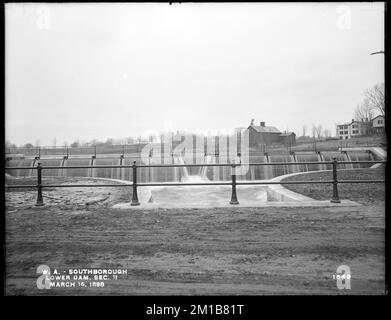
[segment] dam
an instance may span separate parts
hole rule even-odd
[[[238,164],[242,162],[242,158],[238,156],[234,159],[213,154],[207,154],[186,159],[180,155],[166,154],[160,158],[149,157],[147,161],[142,161],[140,154],[121,155],[115,154],[104,154],[93,156],[84,155],[72,156],[50,156],[16,159],[12,158],[6,159],[6,167],[36,167],[39,161],[42,165],[42,177],[81,177],[114,179],[132,181],[132,173],[131,168],[66,168],[76,166],[131,166],[135,160],[138,165],[156,165],[173,164],[183,165],[179,167],[139,167],[137,171],[138,182],[183,182],[196,180],[201,181],[231,181],[231,168],[227,166],[195,166],[199,164],[231,164],[233,160]],[[378,156],[367,150],[355,150],[348,152],[333,151],[327,152],[303,152],[280,154],[249,155],[246,160],[249,164],[256,163],[261,165],[249,165],[247,171],[237,176],[237,181],[268,180],[280,176],[292,173],[326,170],[331,170],[332,165],[320,163],[330,161],[335,157],[338,162],[338,169],[350,169],[370,167],[370,164],[356,163],[343,163],[353,161],[371,161],[378,160]],[[8,174],[14,177],[31,177],[37,174],[35,169],[16,169],[7,171]],[[45,169],[45,167],[55,167],[59,169]],[[192,165],[186,168],[185,164]],[[275,165],[272,163],[280,163]]]

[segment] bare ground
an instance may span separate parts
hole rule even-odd
[[[125,295],[150,295],[249,294],[253,295],[272,294],[385,294],[385,253],[384,204],[370,204],[359,207],[321,208],[248,208],[127,210],[116,210],[109,208],[115,203],[129,199],[129,188],[52,189],[43,194],[57,199],[44,198],[46,207],[34,207],[36,193],[32,191],[6,192],[6,295]],[[86,268],[124,268],[128,274],[106,282],[104,288],[53,288],[49,290],[38,290],[36,284],[37,276],[36,267],[46,263],[51,269]],[[349,265],[352,273],[351,290],[338,290],[332,276],[341,264]],[[85,204],[87,199],[104,197],[108,195],[110,199],[90,205]]]
[[[373,204],[381,206],[385,206],[385,183],[339,183],[338,188],[339,198],[358,202],[364,205]],[[328,200],[332,198],[333,192],[333,188],[332,184],[286,184],[284,187],[295,192],[299,193],[317,200]],[[384,165],[375,169],[358,169],[338,170],[338,181],[349,180],[385,180],[385,170]],[[332,171],[326,171],[324,172],[316,172],[299,174],[285,178],[281,181],[328,181],[332,180]]]

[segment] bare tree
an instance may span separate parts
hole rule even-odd
[[[28,149],[34,148],[32,147],[34,146],[30,143],[28,143],[23,146]]]
[[[13,148],[12,149],[17,148],[17,146],[10,141],[8,140],[6,140],[5,143],[5,147],[9,149]]]
[[[73,143],[71,143],[70,147],[72,148],[76,148],[80,147],[80,145],[79,140],[74,141]]]
[[[133,144],[134,142],[134,138],[132,137],[127,137],[126,140],[126,144]]]
[[[354,112],[353,117],[356,121],[371,121],[374,116],[374,111],[373,107],[371,107],[369,102],[368,99],[365,99],[362,104],[357,105],[357,106]]]
[[[326,129],[323,131],[324,135],[324,136],[326,139],[330,137],[331,135],[331,131],[328,129]]]
[[[323,129],[322,125],[318,125],[313,128],[315,128],[315,132],[317,139],[320,139],[322,135],[322,131]]]
[[[385,91],[384,83],[379,83],[370,89],[366,90],[364,94],[365,100],[368,105],[368,107],[384,116],[385,114]]]
[[[305,125],[303,125],[302,128],[302,136],[305,137],[306,135],[307,126]]]
[[[316,127],[313,123],[312,128],[312,136],[315,140],[316,134]]]
[[[106,145],[113,145],[114,143],[114,139],[112,138],[107,138],[105,144]]]
[[[123,140],[118,138],[119,139],[111,139],[112,141],[112,145],[123,145]]]

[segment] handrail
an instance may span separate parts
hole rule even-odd
[[[230,204],[234,205],[239,204],[237,199],[236,188],[237,185],[267,185],[278,184],[282,185],[287,184],[333,184],[333,195],[330,201],[333,203],[340,203],[338,192],[338,183],[384,183],[386,180],[345,180],[339,181],[337,178],[337,165],[342,164],[386,163],[386,160],[372,161],[339,161],[334,157],[332,161],[308,162],[274,162],[257,163],[205,164],[183,164],[137,165],[135,160],[132,165],[111,165],[89,166],[47,166],[43,167],[39,161],[37,167],[5,167],[6,170],[18,170],[37,169],[37,185],[6,185],[5,187],[9,189],[22,188],[37,188],[38,193],[37,197],[36,206],[44,206],[42,192],[42,188],[60,187],[133,187],[131,206],[136,206],[140,205],[137,194],[137,186],[195,186],[218,185],[232,185],[232,191]],[[318,181],[272,181],[268,180],[248,181],[236,181],[236,177],[235,168],[247,165],[251,166],[260,165],[307,165],[310,164],[332,164],[332,180]],[[137,183],[137,168],[166,167],[201,167],[199,166],[218,167],[230,166],[232,168],[231,177],[231,182],[186,182],[180,183],[176,182],[168,183]],[[132,168],[132,184],[123,185],[119,184],[77,184],[59,185],[54,184],[42,185],[42,170],[53,169],[71,169],[73,168]]]
[[[273,162],[251,163],[238,163],[234,166],[247,166],[270,165],[297,165],[320,164],[333,164],[333,161],[313,161],[309,162]],[[224,163],[226,164],[162,164],[140,165],[135,165],[139,168],[158,167],[202,167],[200,166],[217,167],[232,166],[232,164]],[[134,165],[96,165],[92,166],[47,166],[41,168],[43,169],[72,169],[95,168],[132,168]],[[338,161],[337,164],[369,164],[386,163],[386,160],[371,161]],[[5,169],[10,170],[18,170],[37,169],[37,166],[29,167],[5,167]]]

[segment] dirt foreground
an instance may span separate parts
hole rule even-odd
[[[230,295],[299,294],[385,294],[385,205],[365,205],[358,207],[308,208],[240,208],[194,209],[117,210],[111,208],[114,202],[129,200],[128,188],[107,188],[74,190],[56,188],[44,194],[57,199],[44,198],[46,205],[42,207],[34,207],[36,193],[32,191],[6,192],[6,295],[15,295],[200,295],[219,294]],[[69,274],[69,269],[100,268],[126,270],[126,274],[103,281],[94,281],[90,275],[89,280],[77,281],[75,287],[53,287],[47,290],[37,288],[37,267],[42,264],[49,266],[52,273],[56,270],[61,274]],[[348,265],[351,270],[351,290],[339,290],[333,277],[339,265]],[[106,200],[87,205],[83,193],[96,199],[108,197]],[[95,286],[97,282],[104,286]]]

